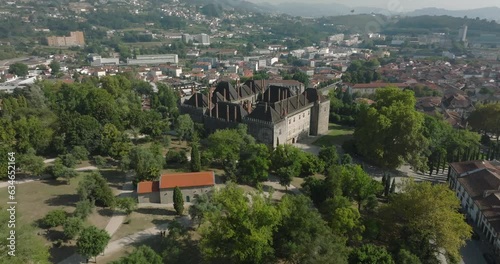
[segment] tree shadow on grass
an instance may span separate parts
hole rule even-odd
[[[41,181],[43,183],[48,185],[55,186],[67,185],[67,181],[66,180],[62,180],[56,179],[50,178],[52,179],[45,179]]]
[[[160,215],[169,216],[176,215],[175,211],[170,210],[166,208],[139,208],[135,211],[138,213],[143,214],[156,215]]]
[[[46,204],[52,206],[75,206],[76,204],[80,199],[79,195],[75,194],[62,194],[53,197],[45,201]]]
[[[97,211],[99,215],[107,217],[111,217],[113,215],[114,211],[109,208],[97,208]]]
[[[68,244],[66,243],[57,248],[55,244],[49,249],[50,259],[50,263],[58,263],[66,259],[76,253],[76,245],[74,244]]]
[[[110,187],[120,189],[126,182],[126,178],[124,173],[118,170],[101,170],[100,172],[103,177],[108,181]]]

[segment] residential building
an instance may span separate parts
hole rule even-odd
[[[500,253],[500,161],[488,161],[471,161],[450,163],[449,178],[449,185],[451,189],[455,191],[467,219],[485,235],[487,240],[494,248],[496,253]]]
[[[196,195],[200,195],[208,192],[215,186],[215,177],[213,171],[208,171],[204,172],[180,173],[163,174],[158,181],[149,181],[139,182],[137,186],[137,195],[139,203],[155,203],[168,204],[173,203],[173,196],[174,188],[179,187],[182,193],[183,198],[185,202],[192,202],[195,198]]]
[[[182,37],[183,42],[187,43],[192,42],[193,42],[194,45],[200,44],[206,46],[210,45],[210,36],[202,33],[202,34],[193,35],[187,34],[183,34]]]
[[[102,58],[102,57],[98,55],[95,55],[91,57],[92,63],[91,61],[91,66],[95,66],[112,65],[119,65],[119,58]]]
[[[409,86],[408,84],[404,83],[386,83],[374,82],[372,83],[366,83],[354,84],[351,88],[352,93],[359,93],[363,95],[365,95],[374,94],[377,89],[379,89],[384,88],[389,86],[398,88],[403,89]]]
[[[48,46],[70,47],[73,46],[84,46],[85,44],[84,36],[83,32],[79,31],[74,31],[76,32],[70,32],[70,35],[68,36],[59,37],[55,36],[47,37],[47,42]]]

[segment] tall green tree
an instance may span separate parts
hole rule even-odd
[[[415,168],[420,168],[425,166],[423,153],[427,148],[428,143],[423,134],[423,124],[424,120],[423,115],[415,110],[415,99],[412,91],[404,91],[397,88],[390,88],[378,89],[375,96],[376,103],[360,112],[354,135],[356,142],[356,146],[361,155],[372,161],[376,164],[386,169],[394,169],[400,167],[404,162],[408,162]]]
[[[198,194],[195,195],[193,203],[189,208],[189,214],[192,220],[195,224],[198,224],[198,228],[204,220],[206,215],[208,212],[220,210],[221,209],[217,206],[220,204],[215,204],[213,201],[213,192],[208,192],[210,193],[204,193],[200,195]]]
[[[184,211],[184,201],[182,193],[179,187],[175,187],[173,193],[174,208],[175,210],[178,215],[182,215]]]
[[[73,239],[78,236],[81,231],[83,228],[83,221],[81,218],[77,217],[70,217],[68,218],[67,218],[63,225],[64,233],[65,237],[69,239]]]
[[[201,158],[199,150],[199,144],[198,142],[194,142],[192,143],[191,154],[191,159],[190,163],[191,171],[194,172],[199,172],[201,169]]]
[[[248,184],[255,185],[259,182],[264,181],[268,179],[268,174],[271,162],[270,161],[270,155],[269,150],[267,146],[263,144],[253,144],[241,149],[238,167],[239,167],[239,176],[238,181],[244,183]]]
[[[193,136],[194,130],[194,123],[191,118],[188,114],[183,114],[185,115],[181,115],[177,118],[176,127],[176,131],[180,140],[184,140],[189,139]]]
[[[229,184],[224,188],[215,192],[213,199],[216,204],[220,205],[221,210],[207,213],[203,224],[200,229],[201,238],[200,247],[203,258],[208,261],[214,261],[220,263],[263,263],[273,257],[273,250],[272,246],[273,232],[279,222],[280,218],[279,212],[272,204],[269,198],[265,198],[260,194],[251,195],[251,202],[241,189],[233,184]]]
[[[273,235],[273,246],[277,257],[284,260],[288,263],[301,263],[305,264],[324,263],[340,264],[347,263],[347,250],[345,246],[345,239],[340,236],[333,235],[332,231],[329,229],[319,213],[313,206],[311,200],[302,195],[295,196],[287,195],[282,198],[278,208],[283,217]]]
[[[104,230],[98,228],[94,226],[90,226],[83,229],[81,232],[76,244],[77,248],[77,253],[84,256],[88,259],[93,257],[97,258],[98,255],[103,252],[110,239],[110,235]]]
[[[433,185],[429,182],[419,183],[415,183],[410,181],[403,184],[401,193],[392,199],[390,199],[388,204],[380,208],[379,215],[383,222],[382,237],[393,248],[397,251],[401,248],[409,250],[414,254],[418,256],[423,263],[434,263],[439,249],[443,249],[451,256],[457,260],[459,257],[459,250],[471,236],[472,229],[464,220],[464,216],[458,212],[460,205],[459,201],[453,192],[445,185]]]
[[[471,127],[476,131],[485,133],[489,133],[496,136],[498,141],[500,138],[500,104],[487,104],[483,105],[479,105],[470,115],[467,120]]]
[[[78,185],[78,193],[81,199],[91,201],[104,207],[114,207],[115,199],[112,191],[108,184],[107,180],[98,172],[92,172],[81,180]]]
[[[50,70],[51,68],[51,73],[52,75],[56,75],[60,72],[61,68],[61,67],[60,63],[56,60],[51,60],[53,61],[49,64]]]

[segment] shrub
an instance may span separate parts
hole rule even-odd
[[[74,239],[80,232],[83,228],[83,221],[81,218],[77,217],[68,217],[63,225],[64,231],[64,235],[69,239]]]
[[[188,160],[187,161],[186,151],[184,150],[177,151],[173,150],[169,150],[166,155],[165,159],[167,163],[185,164]]]
[[[88,200],[83,200],[76,203],[76,208],[74,212],[74,216],[77,217],[81,219],[85,219],[91,214],[95,204]]]
[[[60,209],[56,209],[49,212],[47,214],[42,220],[43,225],[49,228],[57,227],[58,226],[63,225],[66,220],[67,216],[67,214],[64,210]]]

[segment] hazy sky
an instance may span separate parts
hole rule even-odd
[[[273,3],[296,2],[334,3],[338,3],[352,7],[361,6],[374,7],[378,7],[391,10],[400,9],[407,11],[427,7],[433,7],[444,8],[453,10],[478,8],[485,7],[496,6],[500,7],[500,0],[248,0],[251,2],[264,2]]]

